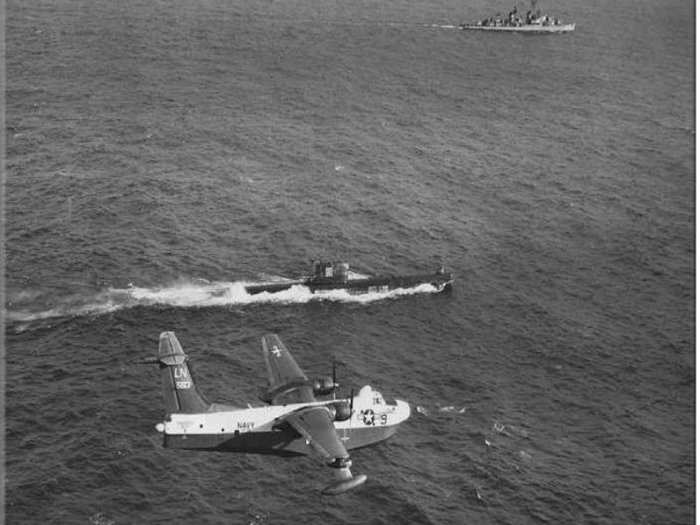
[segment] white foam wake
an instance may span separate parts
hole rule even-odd
[[[111,293],[126,294],[138,304],[145,305],[159,304],[180,307],[200,307],[276,303],[282,304],[305,303],[312,301],[329,301],[359,303],[367,303],[407,295],[436,292],[435,288],[429,284],[422,284],[416,287],[396,289],[384,292],[370,292],[362,294],[352,294],[343,289],[313,292],[305,285],[294,285],[288,289],[273,293],[265,292],[252,295],[246,292],[245,286],[257,283],[235,282],[218,282],[204,285],[198,284],[189,284],[160,288],[148,288],[132,287],[120,290],[112,288]]]
[[[458,26],[450,24],[426,24],[426,27],[436,28],[445,29],[456,29]]]
[[[246,292],[245,286],[257,283],[239,281],[235,282],[210,282],[198,280],[194,282],[178,282],[168,286],[156,287],[131,286],[124,288],[109,288],[90,297],[69,297],[49,309],[37,311],[27,308],[19,310],[8,309],[6,319],[10,322],[28,322],[55,318],[105,314],[119,310],[139,306],[152,306],[156,305],[189,308],[227,306],[242,306],[254,304],[299,304],[314,301],[328,301],[363,304],[415,294],[437,292],[436,288],[428,283],[409,288],[403,288],[382,292],[371,292],[360,294],[352,294],[345,290],[335,290],[312,292],[307,286],[295,285],[286,290],[274,293],[264,292],[252,295]]]

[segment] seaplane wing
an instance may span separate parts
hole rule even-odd
[[[307,377],[298,365],[287,348],[276,334],[267,334],[262,339],[263,352],[268,373],[269,386],[267,391],[264,395],[265,400],[273,404],[283,404],[312,402],[316,400]]]
[[[295,382],[308,381],[306,376],[296,362],[289,351],[279,337],[274,334],[269,334],[262,337],[263,352],[268,371],[269,385],[270,389],[276,389],[290,383]]]
[[[323,489],[323,493],[333,495],[345,492],[364,483],[368,479],[366,475],[353,476],[350,470],[352,463],[349,456],[336,431],[329,410],[324,406],[314,405],[289,413],[281,419],[295,429],[305,440],[308,445],[327,465],[333,468],[335,475],[335,480]]]
[[[334,416],[326,405],[311,404],[287,413],[279,418],[276,424],[288,424],[302,437],[315,454],[335,471],[335,482],[325,488],[323,492],[327,494],[339,494],[364,483],[366,479],[365,475],[353,476],[350,470],[351,462],[348,452],[337,434],[334,423]],[[314,388],[289,351],[277,335],[269,334],[262,338],[263,352],[268,372],[269,388],[262,398],[274,405],[316,403]],[[334,383],[326,386],[330,389],[336,387]]]
[[[286,415],[283,420],[295,429],[306,441],[309,446],[323,459],[329,462],[347,458],[348,454],[337,434],[328,410],[325,406],[311,406]]]

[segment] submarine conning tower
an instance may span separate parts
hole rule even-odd
[[[338,261],[333,262],[327,261],[314,260],[311,280],[315,282],[335,282],[344,283],[348,281],[349,268],[349,264],[344,262]]]

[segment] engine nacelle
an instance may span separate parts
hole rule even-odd
[[[326,377],[319,379],[315,380],[313,384],[313,393],[316,395],[326,395],[330,394],[335,390],[336,386],[331,377]]]
[[[343,401],[327,405],[332,420],[337,421],[345,421],[351,417],[352,413],[349,403]]]

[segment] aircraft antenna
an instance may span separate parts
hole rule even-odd
[[[336,367],[336,361],[335,356],[333,356],[332,363],[332,371],[333,393],[333,398],[335,401],[336,397],[336,390],[338,386],[337,382]]]

